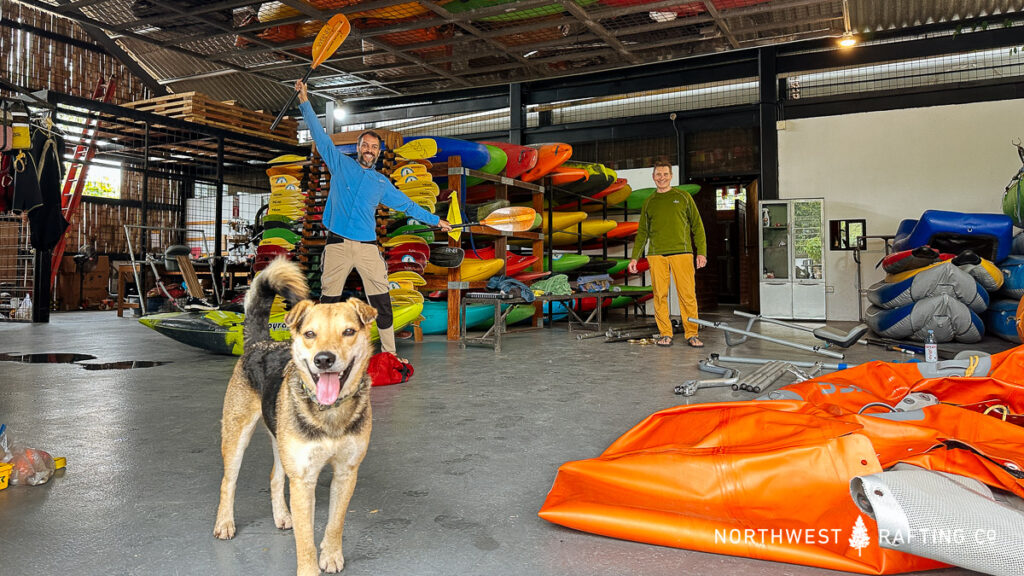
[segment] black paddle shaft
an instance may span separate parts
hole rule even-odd
[[[285,106],[281,109],[270,127],[270,132],[273,132],[277,127],[285,114],[291,107],[298,95],[298,91],[297,90],[293,92]],[[308,79],[313,71],[313,67],[310,67],[302,78],[302,82],[305,83]]]

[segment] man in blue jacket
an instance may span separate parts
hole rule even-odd
[[[322,261],[321,303],[339,302],[345,282],[353,268],[360,274],[369,304],[378,310],[377,324],[383,351],[396,353],[392,308],[388,291],[387,268],[377,245],[375,214],[379,203],[432,226],[439,226],[446,232],[452,230],[449,223],[419,206],[392,185],[390,180],[374,168],[381,151],[381,137],[372,131],[362,132],[357,143],[357,161],[340,153],[321,125],[308,100],[306,84],[300,80],[295,85],[303,117],[318,151],[331,174],[330,189],[322,220],[329,233]]]

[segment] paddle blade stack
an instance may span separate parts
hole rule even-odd
[[[391,177],[398,189],[420,206],[430,212],[434,212],[440,190],[425,165],[413,161],[404,164],[391,173]],[[405,147],[425,140],[417,140],[396,149],[396,154]],[[424,144],[428,149],[430,144]],[[420,152],[427,151],[420,148]]]

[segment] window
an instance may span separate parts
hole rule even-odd
[[[716,201],[716,206],[718,211],[734,211],[736,201],[746,202],[746,196],[747,190],[745,185],[725,185],[716,187],[715,191]]]
[[[121,171],[119,167],[111,167],[96,165],[94,164],[88,168],[86,175],[86,180],[82,194],[88,196],[118,199],[121,197]],[[70,163],[66,163],[65,171],[70,167]]]

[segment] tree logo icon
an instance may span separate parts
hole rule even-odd
[[[852,530],[852,534],[849,540],[849,545],[858,551],[858,556],[861,555],[862,549],[870,545],[870,538],[865,524],[860,514]]]

